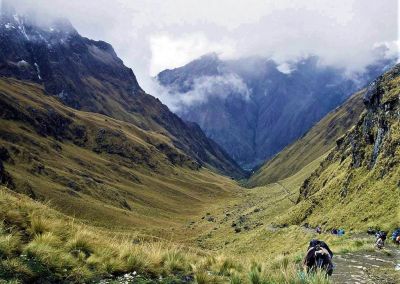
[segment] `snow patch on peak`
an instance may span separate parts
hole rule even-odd
[[[6,23],[5,25],[4,23],[4,26],[6,29],[10,29],[15,27],[10,23]]]
[[[292,73],[295,69],[295,68],[288,63],[286,62],[283,63],[277,66],[277,70],[282,73],[288,75]]]
[[[39,66],[37,63],[34,63],[34,65],[36,68],[37,73],[38,77],[39,80],[43,80],[42,79]]]
[[[22,34],[23,34],[28,41],[30,40],[29,36],[27,35],[25,27],[23,18],[21,18],[18,14],[14,14],[13,17],[15,21],[18,25],[18,28]]]

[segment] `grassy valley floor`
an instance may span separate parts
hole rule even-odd
[[[395,283],[399,273],[394,270],[397,254],[394,248],[378,252],[373,249],[373,238],[360,234],[362,227],[350,227],[349,223],[341,222],[347,234],[342,238],[329,234],[316,235],[312,229],[301,226],[301,222],[285,223],[281,221],[296,215],[295,204],[299,198],[300,186],[322,163],[330,146],[310,160],[303,160],[301,169],[292,175],[252,189],[242,187],[238,182],[207,169],[173,146],[168,136],[102,115],[73,110],[59,103],[55,98],[47,96],[41,87],[14,80],[0,81],[2,111],[0,139],[1,179],[9,185],[0,189],[0,278],[7,282],[22,283],[130,283],[320,283],[343,282],[340,276],[353,280],[358,278],[375,283]],[[337,256],[337,273],[332,279],[328,279],[321,273],[307,275],[303,272],[301,262],[310,240],[317,237],[326,241]],[[358,263],[365,258],[369,265],[361,275],[357,271],[364,268],[351,267],[348,263]]]
[[[140,283],[330,283],[342,283],[346,277],[351,281],[361,278],[372,283],[396,283],[399,275],[393,268],[397,261],[396,248],[391,247],[383,251],[375,251],[373,247],[374,238],[354,232],[340,238],[329,234],[316,235],[313,230],[299,226],[279,227],[275,221],[291,207],[297,198],[299,185],[319,161],[315,161],[294,176],[270,185],[251,189],[241,189],[212,201],[188,215],[169,224],[164,223],[159,229],[144,233],[126,226],[124,230],[91,224],[58,212],[51,203],[46,205],[2,187],[0,194],[0,210],[3,221],[0,232],[0,278],[17,283],[22,282],[58,281],[69,282]],[[307,275],[302,272],[301,262],[309,241],[316,236],[330,245],[335,254],[336,273],[330,280],[320,274]],[[367,258],[365,268],[357,266],[363,258]]]

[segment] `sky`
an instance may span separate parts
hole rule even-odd
[[[150,87],[150,77],[165,69],[170,69],[181,66],[206,53],[215,52],[222,58],[228,59],[252,56],[261,56],[273,59],[282,64],[282,70],[287,70],[287,62],[309,55],[318,55],[324,63],[341,67],[351,70],[360,70],[372,62],[382,51],[382,46],[386,46],[385,51],[386,56],[398,53],[398,23],[399,8],[396,0],[235,0],[55,0],[11,0],[19,10],[34,10],[46,16],[65,17],[69,19],[81,35],[97,40],[103,40],[111,43],[126,65],[134,70],[139,82],[147,92]]]

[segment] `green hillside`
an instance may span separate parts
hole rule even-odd
[[[143,130],[131,124],[98,114],[74,110],[60,103],[56,98],[46,95],[40,86],[12,79],[0,79],[0,121],[1,125],[0,140],[1,182],[18,192],[26,194],[34,199],[44,201],[50,200],[53,207],[71,216],[91,221],[92,223],[121,228],[128,226],[137,230],[158,230],[164,226],[168,227],[164,234],[173,233],[173,227],[183,222],[192,215],[200,214],[208,202],[232,197],[239,187],[230,179],[220,176],[201,166],[193,159],[175,147],[168,136],[156,132]]]
[[[168,136],[138,128],[131,124],[98,114],[78,111],[65,106],[53,97],[47,96],[40,86],[12,79],[0,79],[1,98],[0,179],[5,186],[0,191],[0,274],[0,279],[14,280],[18,283],[37,283],[41,281],[78,283],[104,280],[125,283],[124,273],[139,283],[276,283],[332,283],[321,274],[301,275],[301,260],[310,239],[316,237],[315,232],[302,227],[295,217],[301,215],[309,199],[299,188],[324,159],[324,155],[313,160],[292,176],[255,189],[240,188],[236,182],[199,166],[194,160],[174,147]],[[349,235],[344,238],[324,234],[319,236],[329,243],[335,254],[351,251],[369,250],[372,246],[371,239]],[[390,267],[384,266],[382,270],[388,280],[397,277]],[[350,228],[350,224],[342,221],[340,225]]]
[[[311,129],[303,137],[284,149],[273,158],[260,167],[248,180],[247,185],[251,187],[269,184],[280,180],[289,177],[299,171],[304,167],[328,153],[335,145],[335,141],[355,124],[363,110],[362,97],[365,91],[360,91],[351,97],[341,106],[331,112],[319,122]]]
[[[322,224],[326,228],[345,226],[350,229],[359,230],[364,230],[370,227],[379,227],[385,229],[391,229],[400,226],[400,192],[399,187],[400,165],[400,132],[399,117],[400,105],[399,101],[400,87],[400,64],[380,77],[370,85],[364,97],[365,111],[353,129],[338,141],[336,147],[321,164],[318,168],[302,185],[297,205],[291,209],[289,214],[281,218],[281,224],[295,224],[308,223],[314,225]]]

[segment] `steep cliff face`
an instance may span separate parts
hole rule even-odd
[[[336,142],[336,147],[321,164],[319,168],[305,181],[301,188],[298,203],[286,221],[298,223],[307,222],[314,224],[324,224],[328,226],[337,226],[346,225],[352,228],[373,226],[388,227],[398,226],[400,222],[398,218],[400,194],[400,115],[400,65],[396,65],[393,69],[381,76],[369,86],[363,99],[366,108],[360,119],[354,128]]]
[[[241,177],[245,174],[236,163],[217,145],[208,139],[202,132],[194,134],[191,128],[157,99],[145,93],[140,87],[132,70],[126,67],[116,54],[111,45],[101,41],[94,41],[81,36],[67,20],[58,20],[43,24],[37,21],[34,16],[30,17],[17,15],[10,9],[3,9],[0,20],[0,76],[11,77],[21,80],[33,82],[43,85],[48,94],[56,97],[65,104],[76,109],[99,113],[124,121],[132,123],[147,131],[155,131],[169,137],[175,146],[197,161],[201,165],[208,165],[222,173],[236,177]]]
[[[161,72],[157,77],[158,81],[169,90],[173,102],[177,102],[176,111],[184,120],[193,121],[199,124],[206,134],[217,142],[242,166],[249,169],[267,160],[307,132],[311,127],[328,113],[344,102],[348,97],[382,73],[389,61],[383,61],[369,67],[367,71],[352,78],[345,76],[343,70],[333,67],[321,65],[318,58],[310,57],[288,66],[279,65],[273,61],[262,58],[252,58],[224,61],[219,59],[215,54],[211,54],[194,61],[182,67]]]

